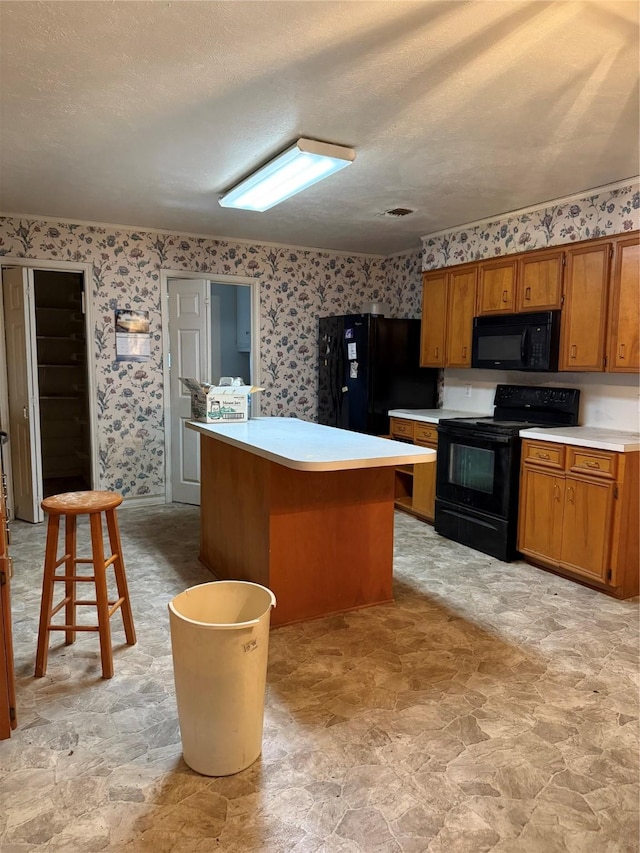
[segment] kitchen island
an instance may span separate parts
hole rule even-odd
[[[394,480],[396,465],[434,463],[436,454],[433,450],[290,418],[255,418],[241,424],[208,424],[192,421],[186,425],[201,434],[201,510],[200,561],[219,579],[238,579],[259,583],[273,590],[278,603],[271,617],[272,626],[281,625],[392,601]]]

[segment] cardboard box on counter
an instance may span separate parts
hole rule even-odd
[[[265,389],[256,386],[242,385],[229,385],[217,386],[194,379],[180,377],[180,380],[189,391],[191,396],[191,420],[207,423],[240,422],[246,422],[249,417],[249,399],[251,394]]]

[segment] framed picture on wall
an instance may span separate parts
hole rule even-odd
[[[126,309],[115,309],[116,361],[145,361],[150,359],[150,331],[149,312]]]

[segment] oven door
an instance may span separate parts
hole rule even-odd
[[[482,511],[505,519],[510,516],[510,508],[513,501],[517,503],[518,473],[519,460],[518,455],[519,440],[516,436],[492,435],[477,432],[473,429],[462,429],[440,426],[438,430],[438,442],[436,496],[443,500]]]

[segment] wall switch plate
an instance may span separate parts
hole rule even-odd
[[[464,386],[464,391],[465,397],[470,398],[471,396],[472,391],[472,387],[471,383],[466,383]]]

